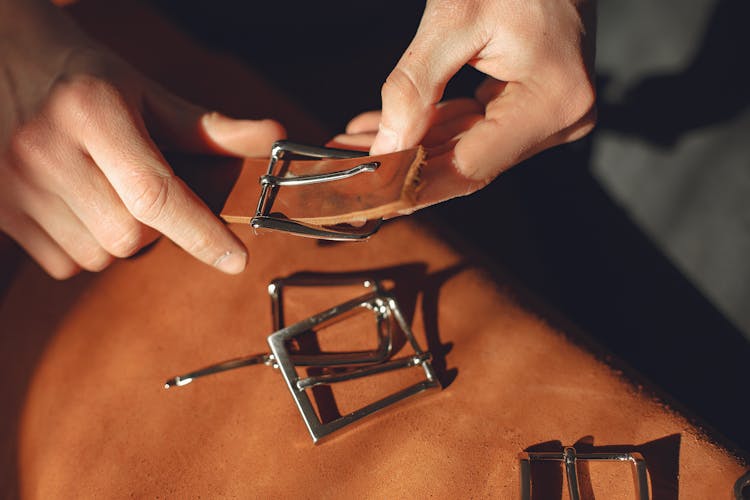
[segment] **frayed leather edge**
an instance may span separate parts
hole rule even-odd
[[[417,194],[423,187],[422,170],[426,164],[427,160],[427,154],[425,150],[422,146],[418,146],[414,159],[405,177],[404,184],[401,193],[401,199],[413,205],[417,203]]]

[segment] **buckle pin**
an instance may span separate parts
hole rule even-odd
[[[310,158],[324,158],[347,159],[366,157],[367,152],[311,146],[283,140],[275,142],[272,148],[267,173],[260,177],[261,191],[255,214],[249,224],[255,229],[267,229],[292,233],[300,236],[337,241],[348,241],[368,239],[382,226],[382,220],[372,220],[360,227],[349,227],[345,229],[339,225],[335,228],[326,226],[317,226],[300,222],[271,213],[271,209],[278,189],[282,187],[294,187],[343,180],[360,174],[374,172],[381,164],[376,161],[366,162],[342,171],[288,177],[274,174],[278,162],[289,154]]]
[[[308,185],[345,179],[364,172],[373,172],[380,166],[380,162],[375,161],[361,164],[346,170],[323,174],[288,177],[283,177],[271,175],[264,175],[260,177],[260,181],[261,185],[270,185],[271,187]]]
[[[271,352],[233,359],[169,379],[164,388],[185,386],[197,378],[246,366],[264,364],[280,371],[308,429],[314,443],[334,432],[392,404],[432,388],[439,388],[440,384],[431,364],[431,354],[421,349],[409,325],[404,318],[394,297],[389,294],[374,280],[355,281],[350,279],[331,279],[323,280],[306,277],[296,277],[275,280],[267,287],[270,296],[274,331],[266,338]],[[355,411],[324,423],[318,416],[306,391],[319,385],[329,385],[402,369],[421,367],[425,375],[424,379]],[[338,321],[342,321],[357,311],[363,309],[374,316],[378,341],[378,347],[370,351],[323,352],[306,355],[291,347],[289,343],[299,336]],[[332,307],[290,326],[284,326],[283,303],[282,299],[284,286],[340,286],[354,283],[361,283],[369,293]],[[394,327],[400,329],[414,354],[392,359]],[[296,367],[316,367],[321,369],[321,374],[303,377],[298,375]]]

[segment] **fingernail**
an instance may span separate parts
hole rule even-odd
[[[237,274],[241,272],[245,269],[247,260],[247,254],[244,252],[236,252],[228,251],[223,254],[214,262],[214,266],[221,271],[230,274]]]
[[[370,151],[371,155],[386,154],[394,152],[398,150],[398,136],[395,131],[381,126],[377,135],[371,147]]]

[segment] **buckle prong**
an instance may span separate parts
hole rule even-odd
[[[172,387],[181,387],[189,384],[195,379],[214,374],[247,366],[262,364],[273,366],[274,362],[273,355],[267,354],[256,354],[252,355],[228,360],[185,374],[171,378],[165,384],[165,389]]]
[[[440,384],[432,366],[430,353],[422,350],[394,297],[384,291],[377,281],[369,279],[353,281],[347,278],[322,280],[308,277],[296,277],[275,280],[267,287],[271,300],[274,332],[266,338],[271,352],[266,354],[258,354],[226,361],[170,379],[165,383],[165,388],[184,386],[200,377],[246,366],[263,364],[279,369],[315,443],[337,430],[390,405],[431,388],[439,388]],[[350,413],[324,423],[318,416],[306,391],[319,385],[329,385],[402,369],[421,367],[426,375],[423,380]],[[323,352],[304,354],[296,348],[291,349],[291,341],[302,335],[344,320],[362,310],[374,316],[378,341],[376,349],[367,351]],[[359,283],[370,291],[366,294],[337,305],[289,326],[284,326],[282,291],[285,285],[296,286],[338,286]],[[400,330],[414,353],[400,358],[392,358],[394,327]],[[303,377],[297,374],[297,367],[318,367],[320,374]]]
[[[260,177],[260,181],[261,185],[270,185],[271,187],[286,186],[295,186],[308,185],[345,179],[366,172],[373,172],[380,166],[380,162],[373,162],[363,163],[349,169],[323,174],[301,176],[289,177],[283,177],[271,175],[264,175]]]
[[[342,180],[364,173],[374,172],[380,166],[380,162],[374,161],[359,164],[349,169],[321,174],[286,176],[275,174],[277,164],[289,154],[309,158],[324,158],[347,159],[366,157],[366,152],[306,145],[283,140],[273,144],[267,173],[260,177],[261,190],[255,214],[249,224],[255,229],[267,229],[292,233],[302,236],[337,241],[363,240],[373,235],[381,226],[382,220],[369,221],[360,227],[337,227],[320,226],[304,223],[270,213],[278,188],[283,187],[294,187]]]

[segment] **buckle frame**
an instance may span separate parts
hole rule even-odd
[[[392,354],[393,346],[393,324],[381,315],[376,315],[376,322],[378,337],[378,345],[375,350],[328,353],[323,352],[310,355],[306,355],[297,353],[291,354],[291,359],[298,365],[315,367],[373,363],[379,363],[384,361]],[[271,301],[271,311],[273,332],[277,332],[285,328],[283,305],[283,290],[290,287],[330,287],[352,285],[361,285],[365,291],[371,290],[378,294],[382,294],[382,286],[376,279],[362,279],[343,277],[328,277],[322,279],[309,275],[295,275],[290,277],[274,279],[268,286],[268,291]]]
[[[366,157],[367,153],[360,151],[312,146],[282,140],[273,143],[267,173],[260,177],[261,191],[255,214],[252,218],[250,224],[254,229],[263,229],[281,231],[312,238],[336,241],[351,241],[364,240],[375,234],[383,223],[383,219],[368,221],[361,228],[343,225],[331,226],[318,226],[301,222],[271,213],[273,203],[279,188],[284,186],[291,187],[327,182],[333,182],[376,170],[380,166],[380,162],[366,162],[349,169],[325,174],[290,177],[283,176],[276,172],[277,165],[289,154],[309,158],[325,158],[348,159]]]
[[[288,327],[282,328],[269,336],[268,341],[274,359],[301,414],[314,443],[318,442],[330,434],[363,418],[409,397],[440,386],[437,376],[431,364],[431,356],[429,352],[422,350],[393,296],[383,291],[376,283],[372,292],[340,304]],[[345,371],[325,373],[317,376],[299,377],[296,366],[321,366],[315,359],[311,360],[294,356],[287,347],[289,341],[302,334],[350,312],[360,307],[371,310],[379,320],[391,322],[388,336],[381,338],[381,345],[376,351],[348,353],[348,361],[341,360],[337,365],[348,366]],[[423,380],[331,421],[325,423],[319,418],[305,389],[320,385],[328,385],[395,370],[420,366],[426,375]],[[391,326],[398,326],[415,354],[391,360],[392,348]],[[335,354],[322,354],[314,356],[323,356],[330,361]],[[330,362],[328,366],[336,366]]]
[[[185,386],[200,377],[251,365],[264,364],[280,371],[311,436],[313,443],[317,443],[329,435],[391,405],[432,388],[441,388],[440,382],[431,364],[431,354],[420,347],[395,298],[375,280],[333,279],[320,279],[309,277],[292,277],[273,280],[268,287],[271,304],[274,332],[266,337],[271,353],[257,354],[225,361],[167,380],[165,388]],[[319,418],[306,391],[318,385],[328,385],[401,369],[421,367],[425,375],[424,379],[345,415],[326,422]],[[377,328],[378,344],[376,349],[368,351],[325,352],[311,354],[303,354],[289,348],[290,342],[303,334],[343,319],[361,308],[366,309],[374,315]],[[284,326],[282,291],[285,286],[341,286],[360,283],[370,292],[332,307],[289,326]],[[397,326],[401,331],[414,353],[400,358],[393,358],[393,333]],[[322,369],[322,374],[304,377],[298,376],[297,367],[317,367]]]
[[[585,453],[577,454],[575,448],[566,446],[562,452],[523,452],[519,454],[521,487],[520,496],[521,500],[530,500],[532,487],[531,478],[531,462],[536,461],[554,461],[563,462],[568,484],[569,495],[572,500],[577,500],[581,498],[576,465],[577,460],[598,461],[626,461],[630,463],[635,485],[636,500],[649,500],[650,496],[649,492],[646,462],[641,454],[636,452],[620,453]]]

